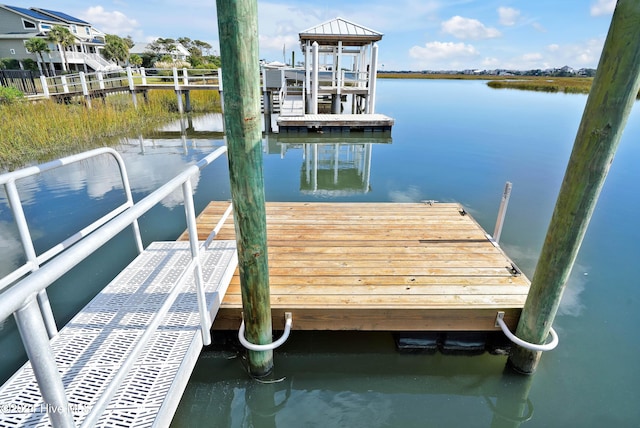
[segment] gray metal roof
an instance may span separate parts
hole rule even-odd
[[[313,27],[299,33],[300,42],[308,40],[315,41],[333,41],[337,42],[338,40],[351,42],[350,44],[368,43],[380,40],[384,34],[339,17]]]

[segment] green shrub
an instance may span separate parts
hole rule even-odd
[[[18,100],[23,98],[24,96],[23,92],[15,88],[11,87],[6,87],[2,86],[0,89],[0,104],[13,104]]]

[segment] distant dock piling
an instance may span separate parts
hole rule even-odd
[[[633,0],[619,0],[615,9],[591,91],[588,98],[571,155],[526,302],[516,332],[517,337],[531,343],[541,343],[546,339],[554,319],[566,284],[614,156],[628,117],[640,88],[640,2]],[[536,370],[541,355],[540,351],[532,351],[515,346],[509,358],[509,364],[517,371],[528,374]]]

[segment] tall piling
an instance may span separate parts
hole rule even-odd
[[[246,339],[253,344],[267,344],[272,342],[272,329],[266,237],[266,218],[261,145],[260,73],[259,67],[257,5],[257,0],[216,0],[225,98],[225,129],[227,140],[230,177],[238,255]],[[256,376],[263,376],[270,373],[273,367],[273,351],[248,351],[249,372]]]
[[[615,9],[598,67],[579,127],[567,168],[526,302],[516,332],[518,337],[528,342],[540,344],[546,339],[556,314],[566,284],[611,164],[627,119],[640,88],[640,3],[636,0],[619,0]],[[517,371],[528,374],[535,372],[542,353],[515,346],[509,358],[509,364]]]

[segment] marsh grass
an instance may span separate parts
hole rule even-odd
[[[0,106],[2,121],[0,125],[0,170],[11,170],[30,163],[36,163],[98,147],[117,144],[121,137],[151,131],[169,120],[179,117],[175,92],[170,90],[164,91],[149,91],[149,102],[145,103],[140,95],[138,99],[138,110],[134,108],[130,95],[111,95],[102,102],[94,99],[90,110],[80,103],[60,104],[53,101],[32,102],[26,101]],[[191,96],[191,103],[194,113],[221,111],[218,91],[192,91]]]
[[[378,78],[401,79],[439,79],[462,80],[488,80],[487,85],[492,88],[497,89],[510,89],[540,91],[544,92],[588,94],[592,86],[593,78],[589,77],[562,77],[540,76],[504,76],[478,75],[452,74],[431,74],[414,72],[416,73],[382,73],[378,74]],[[636,95],[636,99],[640,100],[640,92]]]
[[[378,76],[382,78],[402,78],[425,79],[442,79],[465,80],[488,80],[487,85],[492,88],[499,89],[514,89],[550,92],[579,93],[588,93],[591,87],[593,78],[587,77],[561,77],[539,76],[502,76],[480,75],[450,74],[396,73],[383,73]]]
[[[541,78],[517,80],[492,80],[487,83],[488,86],[495,89],[510,89],[529,90],[547,92],[570,93],[578,93],[585,94],[589,92],[594,78],[562,77],[550,77],[548,78]]]

